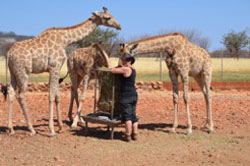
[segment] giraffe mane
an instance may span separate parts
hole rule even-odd
[[[67,30],[74,29],[81,26],[85,24],[90,20],[92,20],[96,17],[95,16],[91,16],[91,17],[83,22],[80,23],[72,26],[64,27],[55,27],[49,28],[42,32],[43,33],[44,33],[51,30]]]
[[[102,47],[100,43],[96,42],[97,43],[93,43],[92,46],[94,46],[98,48],[101,52],[105,60],[108,67],[110,67],[109,59],[107,54],[103,47]]]
[[[185,39],[187,40],[187,38],[182,33],[174,32],[176,33],[172,33],[160,35],[146,38],[139,40],[128,43],[128,45],[133,45],[134,44],[143,42],[156,39],[158,38],[162,38],[168,36],[181,36]]]

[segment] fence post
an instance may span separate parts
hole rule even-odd
[[[162,56],[163,58],[162,53],[161,51],[160,56],[160,81],[164,80],[162,78]]]
[[[224,63],[223,65],[224,53],[224,51],[222,51],[221,65],[221,77],[223,81],[224,76],[224,72],[223,67]]]

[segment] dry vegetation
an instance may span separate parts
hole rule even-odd
[[[239,60],[232,58],[227,58],[223,59],[219,58],[212,58],[213,70],[213,81],[250,81],[250,59],[239,59]],[[155,81],[160,79],[159,73],[160,69],[159,65],[160,61],[156,58],[137,58],[135,65],[138,75],[137,80],[150,81]],[[31,80],[31,81],[38,82],[47,82],[48,78],[48,74],[46,73],[42,73],[44,74],[32,75]],[[1,56],[0,61],[0,80],[4,80],[5,72],[5,60]],[[168,72],[168,70],[165,64],[165,62],[162,63],[163,75],[163,80],[165,81],[169,81]],[[111,64],[112,66],[116,66],[119,59],[115,58],[110,58]],[[67,71],[67,67],[66,62],[65,62],[61,71],[61,76],[63,76]],[[223,80],[221,77],[222,65],[224,74]]]

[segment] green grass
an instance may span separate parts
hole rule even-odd
[[[158,73],[137,73],[136,80],[139,81],[159,81],[160,79],[160,74]],[[162,80],[165,81],[170,81],[170,79],[167,73],[164,73],[162,77]]]
[[[240,81],[250,81],[250,71],[246,72],[225,72],[224,71],[223,76],[222,78],[222,73],[220,72],[213,72],[212,81],[218,82],[219,81],[233,82]]]
[[[222,75],[221,69],[222,63],[222,59],[218,58],[214,58],[212,59],[213,69],[213,76],[212,80],[215,81],[250,81],[250,59],[241,59],[237,60],[232,58],[223,59],[223,78]],[[160,81],[159,62],[156,58],[138,58],[135,63],[135,67],[137,71],[137,81]],[[33,74],[30,78],[30,82],[48,82],[48,73],[44,73],[40,74]],[[5,61],[1,56],[0,61],[0,81],[3,82],[5,81]],[[170,81],[168,74],[168,70],[164,62],[162,63],[163,77],[163,81]],[[67,71],[67,67],[65,62],[59,75],[64,76]],[[110,58],[111,66],[113,67],[117,65],[118,59],[116,58]],[[69,81],[68,77],[65,81]],[[189,81],[193,81],[192,77]]]
[[[233,58],[228,58],[224,59],[218,58],[212,58],[212,62],[213,72],[221,71],[222,69],[222,64],[223,66],[223,71],[232,72],[250,72],[250,59],[243,59],[243,58],[238,60]]]

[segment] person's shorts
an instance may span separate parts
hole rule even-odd
[[[134,123],[138,121],[138,118],[136,116],[136,109],[137,101],[137,97],[133,97],[131,98],[128,100],[126,100],[130,102],[124,102],[124,99],[123,102],[120,102],[120,108],[122,117],[122,121],[124,122],[129,120],[133,121],[131,122]]]

